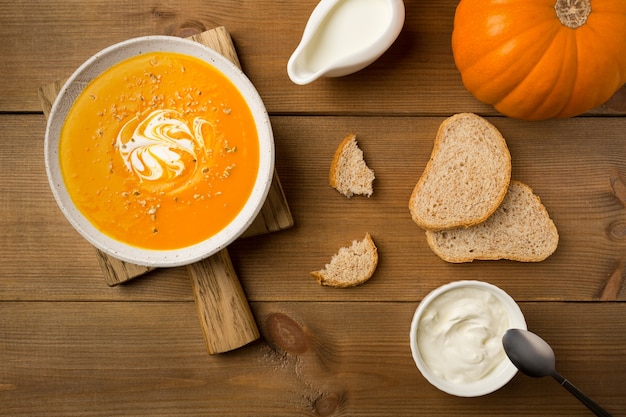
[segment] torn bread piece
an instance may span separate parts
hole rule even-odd
[[[340,288],[345,288],[359,285],[367,281],[375,272],[378,262],[378,251],[369,233],[367,233],[364,239],[360,241],[354,240],[350,247],[343,247],[334,255],[329,263],[325,265],[325,269],[311,272],[311,275],[316,278],[319,284],[329,286]]]
[[[459,227],[466,227],[481,223],[493,214],[504,198],[511,178],[511,156],[504,138],[496,127],[481,117],[471,113],[461,113],[452,116],[442,122],[437,132],[432,152],[424,171],[416,185],[409,200],[409,208],[412,218],[417,225],[426,230],[441,230]]]
[[[363,152],[358,146],[355,134],[350,134],[342,140],[335,153],[330,167],[329,178],[330,185],[349,199],[354,195],[363,195],[369,197],[373,194],[373,182],[375,178],[374,171],[368,167],[364,159]]]
[[[427,242],[435,254],[445,261],[453,263],[470,262],[474,260],[494,260],[505,259],[524,262],[539,262],[550,256],[557,248],[559,237],[557,229],[548,212],[539,198],[530,187],[518,181],[511,181],[506,195],[502,203],[493,215],[484,222],[472,227],[438,231],[426,231]]]

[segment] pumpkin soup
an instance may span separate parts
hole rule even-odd
[[[86,86],[71,108],[61,131],[59,154],[61,168],[68,192],[77,207],[97,229],[115,239],[134,246],[158,250],[177,249],[198,243],[217,233],[236,217],[247,201],[254,185],[259,165],[259,148],[257,131],[252,114],[240,92],[219,70],[197,58],[170,52],[149,52],[123,61],[102,73]]]

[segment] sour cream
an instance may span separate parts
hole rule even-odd
[[[506,307],[492,292],[470,286],[453,288],[440,294],[427,305],[422,314],[417,327],[417,344],[423,361],[438,378],[454,384],[471,384],[486,378],[506,357],[501,341],[502,335],[511,326]]]

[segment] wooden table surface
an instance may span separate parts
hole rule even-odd
[[[297,87],[287,77],[286,64],[317,1],[92,0],[0,1],[0,335],[0,416],[350,416],[487,415],[586,416],[590,412],[550,378],[533,379],[520,374],[496,393],[476,398],[457,398],[438,391],[423,378],[412,361],[408,335],[411,318],[422,297],[438,286],[459,279],[480,279],[501,287],[518,301],[530,328],[554,346],[559,371],[615,415],[626,415],[626,87],[597,109],[575,119],[526,122],[503,117],[471,96],[464,88],[452,59],[450,40],[456,0],[406,0],[407,22],[398,40],[382,58],[358,74]],[[261,333],[260,340],[225,354],[207,354],[186,268],[158,270],[116,287],[106,285],[93,248],[74,231],[56,206],[45,175],[42,147],[46,122],[37,93],[38,87],[69,76],[84,60],[102,48],[131,37],[153,34],[187,36],[219,26],[228,28],[244,70],[256,86],[270,113],[276,141],[276,165],[295,223],[291,229],[236,241],[228,250]],[[445,264],[428,249],[423,232],[412,222],[407,208],[409,196],[428,159],[437,127],[443,119],[457,112],[475,112],[486,117],[504,134],[512,155],[513,177],[530,185],[541,198],[558,227],[561,238],[557,252],[544,262],[531,264],[503,261]],[[379,247],[380,264],[373,278],[359,288],[335,289],[319,286],[308,272],[322,267],[339,247],[361,238],[369,231]],[[349,132],[356,133],[367,160],[377,175],[373,197],[346,199],[326,184],[329,164],[338,142]]]

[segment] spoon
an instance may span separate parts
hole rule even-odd
[[[600,406],[583,393],[559,373],[555,370],[555,355],[550,345],[541,338],[535,334],[526,330],[516,329],[508,329],[503,336],[502,341],[505,352],[513,364],[523,373],[532,377],[538,377],[551,376],[578,399],[593,412],[598,416],[610,417],[611,415]]]

